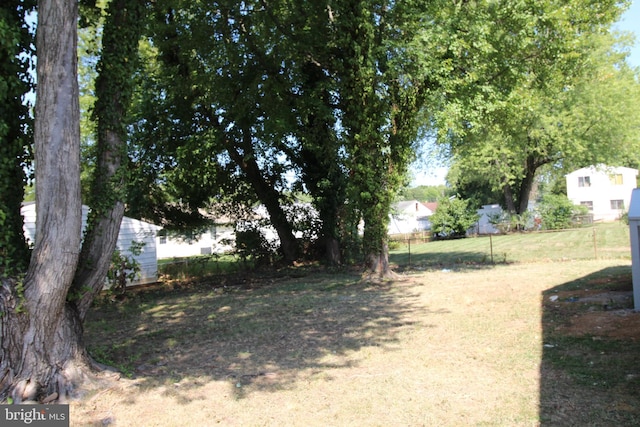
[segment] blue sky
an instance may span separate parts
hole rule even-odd
[[[631,53],[627,61],[633,66],[640,67],[640,0],[633,0],[631,5],[620,21],[615,27],[616,29],[635,33],[636,37],[636,45],[631,49]]]
[[[630,54],[627,60],[629,64],[636,67],[640,67],[640,0],[633,0],[631,6],[627,10],[618,23],[614,25],[614,29],[635,33],[636,41],[635,45],[630,50]],[[415,178],[412,184],[413,186],[420,185],[441,185],[445,183],[446,175],[448,168],[435,165],[428,170],[421,171],[415,170]]]

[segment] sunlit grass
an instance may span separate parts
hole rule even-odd
[[[448,266],[460,264],[524,263],[528,262],[577,260],[586,259],[623,259],[627,260],[631,259],[629,231],[628,226],[621,222],[600,224],[584,228],[551,232],[535,232],[488,236],[470,237],[463,239],[439,241],[417,244],[402,244],[390,253],[390,261],[401,266]]]

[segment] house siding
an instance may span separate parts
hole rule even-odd
[[[576,170],[566,175],[567,191],[568,198],[576,205],[585,205],[589,207],[595,221],[611,221],[616,220],[629,209],[632,191],[636,186],[636,178],[639,170],[623,167],[592,166]],[[616,185],[611,181],[617,181]]]
[[[133,241],[145,243],[140,254],[134,257],[140,267],[140,272],[138,277],[128,285],[135,285],[153,283],[157,282],[158,279],[156,245],[156,234],[159,227],[153,224],[127,217],[123,217],[117,241],[117,247],[123,254],[127,256],[131,255],[129,251]],[[25,236],[30,244],[34,244],[36,239],[36,208],[35,203],[25,203],[21,209],[24,220],[24,230]],[[86,227],[89,210],[88,206],[82,206],[82,230],[84,231]]]
[[[202,234],[190,240],[172,238],[171,236],[164,237],[160,235],[157,238],[157,249],[158,259],[186,257],[216,253],[223,253],[232,250],[235,239],[235,232],[233,226],[222,226],[218,225],[215,229]]]
[[[389,219],[388,231],[388,235],[405,234],[430,230],[431,226],[429,218],[433,213],[428,207],[416,200],[412,200],[395,203],[392,208],[392,212]]]

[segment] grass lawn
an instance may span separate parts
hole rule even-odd
[[[71,425],[160,426],[342,426],[489,425],[493,426],[640,425],[640,314],[631,311],[630,260],[621,255],[589,260],[571,256],[556,258],[542,248],[535,250],[549,255],[537,261],[508,255],[507,263],[480,263],[473,255],[482,252],[477,239],[430,243],[421,248],[421,270],[405,268],[400,280],[379,286],[360,282],[358,272],[293,269],[270,273],[215,276],[198,282],[176,282],[132,292],[121,302],[98,301],[86,324],[86,342],[93,355],[123,371],[123,378],[108,388],[88,393],[71,405]],[[614,228],[597,228],[602,251],[624,245]],[[514,247],[533,244],[541,235],[556,240],[561,233],[511,236]],[[548,240],[544,246],[572,251],[568,242]],[[401,253],[394,253],[394,262],[401,264]]]
[[[391,251],[390,260],[401,266],[411,265],[411,267],[465,264],[515,263],[538,262],[547,260],[560,261],[587,259],[631,259],[629,228],[626,224],[617,222],[598,224],[592,227],[549,232],[534,232],[517,234],[473,237],[464,239],[416,244],[400,244],[396,249]]]

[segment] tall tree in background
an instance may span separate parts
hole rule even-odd
[[[339,262],[339,254],[335,244],[343,171],[340,166],[337,145],[326,146],[335,135],[330,78],[315,58],[318,35],[325,35],[324,31],[309,31],[327,25],[328,17],[321,3],[305,2],[221,2],[211,14],[209,2],[190,2],[184,5],[168,1],[156,3],[156,22],[153,43],[158,49],[158,60],[161,65],[153,104],[161,106],[154,116],[155,126],[148,126],[148,118],[141,117],[136,139],[144,156],[157,158],[164,171],[159,180],[171,198],[180,199],[192,211],[212,201],[215,208],[229,201],[251,207],[256,201],[266,207],[272,224],[278,235],[284,261],[291,263],[300,256],[299,245],[283,207],[291,202],[291,185],[286,174],[297,168],[309,181],[307,190],[320,195],[318,206],[324,221],[323,231],[329,243],[332,262]],[[314,138],[327,138],[326,144]]]
[[[583,64],[573,78],[562,81],[563,85],[543,90],[526,87],[513,92],[505,106],[496,110],[486,118],[490,121],[471,134],[458,149],[458,164],[465,174],[480,178],[491,188],[502,192],[505,207],[511,212],[520,214],[527,210],[532,189],[539,170],[546,165],[553,165],[568,172],[576,168],[596,164],[605,164],[613,166],[638,165],[640,140],[637,130],[640,126],[640,114],[636,106],[640,101],[640,86],[633,71],[624,64],[624,54],[617,52],[610,36],[600,36],[591,39],[592,47]]]
[[[11,269],[13,273],[26,270],[29,254],[23,231],[23,221],[20,210],[24,195],[24,188],[26,184],[26,169],[31,161],[32,125],[28,105],[24,103],[23,98],[33,87],[29,73],[29,65],[32,54],[33,38],[29,31],[25,20],[28,13],[34,9],[36,1],[6,0],[0,6],[0,276]]]
[[[417,24],[426,11],[420,9],[420,2],[397,2],[345,0],[337,3],[335,20],[339,63],[335,66],[340,98],[341,121],[345,131],[344,142],[348,158],[346,164],[350,174],[348,196],[364,222],[363,250],[368,275],[382,277],[390,275],[387,238],[389,215],[392,201],[406,178],[407,169],[413,158],[413,146],[418,136],[418,115],[426,100],[426,86],[430,83],[425,75],[417,44]]]
[[[614,154],[615,149],[631,142],[628,132],[616,124],[616,116],[629,118],[624,106],[607,101],[609,96],[619,92],[620,82],[604,87],[626,74],[624,80],[630,83],[628,70],[616,70],[619,65],[611,40],[599,35],[606,34],[610,25],[618,19],[622,11],[619,2],[557,2],[550,0],[532,4],[489,2],[468,3],[443,9],[436,20],[438,28],[452,35],[446,49],[451,57],[445,64],[449,69],[452,77],[440,98],[441,105],[436,120],[441,141],[448,143],[465,172],[486,177],[494,188],[503,192],[507,209],[515,214],[526,210],[537,169],[546,164],[592,162]],[[584,115],[590,109],[592,116]]]

